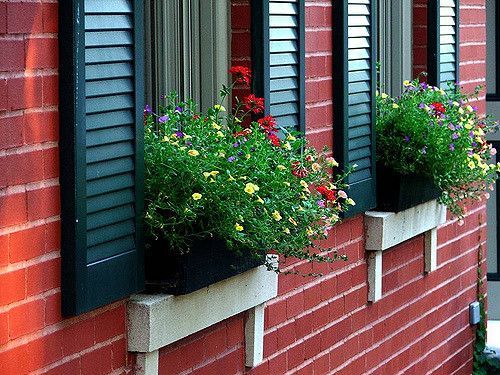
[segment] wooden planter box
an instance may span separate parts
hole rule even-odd
[[[402,175],[384,166],[377,164],[377,211],[399,212],[426,202],[439,198],[442,193],[429,178],[417,175]]]
[[[224,241],[212,239],[196,241],[193,245],[191,251],[185,254],[169,254],[159,240],[146,249],[145,267],[146,277],[146,289],[151,292],[179,295],[187,294],[264,264],[264,258],[255,258],[250,251],[242,254],[237,254],[227,249]]]

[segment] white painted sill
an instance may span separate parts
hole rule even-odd
[[[446,222],[446,207],[442,205],[438,204],[436,200],[433,200],[397,213],[387,212],[369,211],[365,213],[365,232],[366,236],[365,249],[369,252],[368,257],[368,300],[372,302],[379,300],[382,296],[382,252],[412,238],[421,234],[425,234],[424,259],[425,257],[425,273],[433,272],[437,266],[437,227]]]
[[[261,266],[186,295],[178,296],[162,294],[138,294],[131,297],[127,305],[128,319],[128,351],[141,353],[138,360],[140,367],[142,361],[142,374],[157,373],[158,350],[181,339],[240,313],[250,309],[245,327],[246,345],[246,365],[251,367],[263,360],[264,303],[277,296],[278,276],[275,272],[267,270],[266,266]],[[277,257],[271,257],[272,262],[277,262]]]

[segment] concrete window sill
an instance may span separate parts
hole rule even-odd
[[[278,275],[264,266],[261,266],[186,295],[178,296],[157,294],[153,295],[141,294],[132,296],[128,303],[128,351],[138,352],[138,360],[139,374],[158,374],[158,353],[159,349],[235,315],[248,310],[249,312],[245,327],[246,353],[246,365],[250,367],[257,365],[263,358],[264,306],[265,302],[277,296]],[[272,260],[277,261],[273,256]]]
[[[446,221],[446,207],[438,204],[436,199],[416,206],[398,213],[371,211],[365,213],[365,226],[366,240],[365,249],[369,252],[368,261],[368,285],[369,289],[368,300],[372,302],[379,300],[382,296],[382,252],[414,237],[421,234],[425,234],[425,244],[424,248],[425,256],[425,272],[428,273],[436,269],[437,265],[437,227]]]

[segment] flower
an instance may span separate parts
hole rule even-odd
[[[291,233],[289,229],[285,227],[283,230],[284,233],[289,234]]]
[[[217,129],[215,130],[220,130],[221,128],[222,127],[215,122],[212,122],[212,128]]]
[[[228,161],[228,162],[232,163],[233,162],[237,159],[235,156],[232,156],[227,159]]]
[[[252,183],[247,183],[244,189],[245,192],[251,195],[255,193],[255,192],[259,190],[259,187],[256,185]]]
[[[179,106],[176,106],[175,109],[176,112],[181,113],[183,112],[183,108]]]
[[[169,116],[165,115],[158,118],[158,120],[159,123],[164,123],[168,121],[169,120]]]
[[[144,110],[144,114],[147,115],[152,114],[152,110],[150,106],[151,105],[146,104]]]
[[[316,188],[317,191],[328,201],[332,201],[336,200],[336,193],[335,191],[330,189],[323,185]]]
[[[274,134],[269,134],[268,137],[272,144],[277,147],[280,147],[281,144],[279,138]]]
[[[276,124],[276,120],[271,116],[265,116],[257,120],[258,123],[263,130],[267,133],[275,132],[277,131]]]
[[[243,99],[242,103],[245,109],[254,113],[255,114],[260,114],[264,113],[264,98],[262,98],[258,97],[253,94],[250,94],[244,98]]]
[[[223,137],[224,137],[224,135],[220,130],[216,133],[218,135],[216,136]]]
[[[274,220],[279,221],[283,218],[282,217],[278,211],[276,210],[272,213],[272,218],[273,216]]]
[[[316,172],[320,171],[321,169],[321,165],[317,163],[313,163],[311,166],[312,170]]]
[[[283,148],[288,151],[290,151],[292,148],[289,142],[285,142],[283,145]]]
[[[199,152],[197,150],[191,149],[193,150],[189,150],[188,153],[189,155],[194,157],[199,155]]]
[[[430,104],[433,108],[436,116],[439,116],[445,113],[446,111],[446,109],[442,102],[434,102]]]
[[[410,137],[407,135],[404,136],[404,141],[408,143],[410,141]]]
[[[346,201],[347,204],[353,206],[357,205],[356,204],[354,200],[350,198],[349,197]]]
[[[236,231],[240,232],[244,230],[244,228],[241,224],[237,223],[236,223],[234,227]]]
[[[393,102],[392,107],[395,109],[399,108],[399,105],[395,103],[394,104]]]
[[[220,105],[216,104],[218,105],[214,105],[213,107],[216,111],[221,112],[225,112],[226,110],[224,106]]]
[[[281,171],[286,170],[286,167],[282,165],[278,165],[277,168],[278,169]]]
[[[385,93],[383,93],[380,95],[382,99],[384,99],[388,98],[389,95]]]
[[[295,226],[299,225],[298,224],[292,217],[288,217],[290,218],[287,220]]]
[[[302,166],[300,162],[298,161],[294,161],[291,166],[292,174],[297,177],[302,178],[307,176],[308,174],[308,172],[306,168]]]
[[[339,165],[337,161],[332,157],[328,157],[326,160],[327,165],[330,167],[338,167]]]
[[[193,193],[192,195],[192,199],[196,201],[201,199],[202,198],[202,194],[198,193]]]
[[[184,136],[184,133],[182,131],[178,131],[174,133],[176,137],[181,138],[185,137]]]
[[[229,73],[231,73],[232,74],[234,78],[236,83],[241,83],[246,85],[250,85],[251,77],[251,71],[249,68],[242,66],[234,66],[229,69]]]
[[[449,150],[453,152],[454,150],[455,152],[455,145],[454,143],[450,143],[449,148]]]
[[[341,190],[339,190],[338,193],[339,197],[343,199],[347,199],[348,196],[347,195],[345,191]]]

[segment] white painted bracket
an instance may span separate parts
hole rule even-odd
[[[365,228],[366,238],[365,249],[369,252],[368,257],[368,300],[372,302],[379,300],[382,296],[382,252],[418,235],[425,233],[424,246],[425,272],[428,273],[434,271],[437,267],[437,227],[446,221],[446,207],[438,204],[436,199],[397,213],[391,212],[386,212],[370,211],[365,213]]]
[[[128,351],[140,353],[138,357],[139,367],[143,369],[138,375],[149,375],[157,372],[157,353],[159,349],[244,311],[249,311],[249,318],[245,326],[247,352],[251,357],[246,359],[247,366],[253,366],[262,361],[264,320],[264,303],[277,296],[278,284],[278,275],[273,271],[269,271],[266,266],[261,266],[211,285],[207,287],[186,295],[178,296],[159,294],[153,295],[139,294],[131,297],[127,305],[128,325]],[[268,256],[268,261],[277,265],[277,256]],[[152,364],[156,361],[156,367]]]

